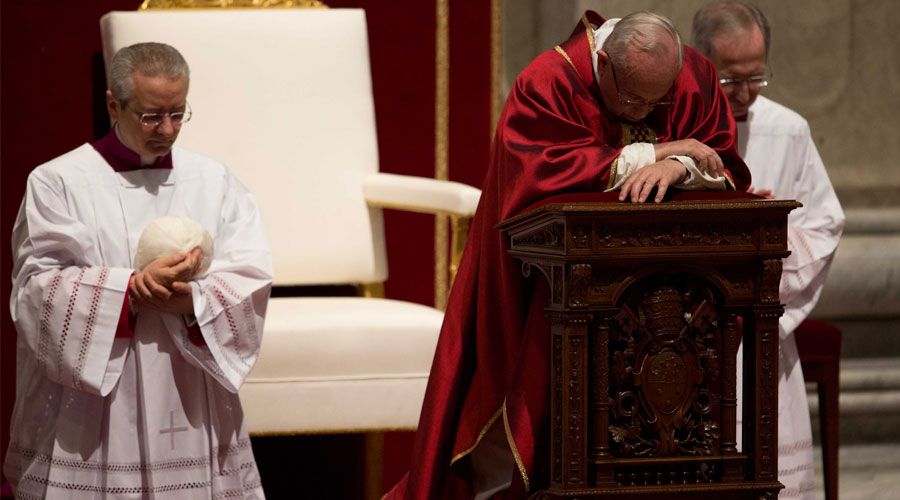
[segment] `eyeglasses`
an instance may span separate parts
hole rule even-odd
[[[613,77],[617,95],[617,98],[621,104],[628,106],[635,106],[653,108],[660,106],[668,106],[674,104],[674,100],[663,100],[650,102],[643,100],[635,100],[622,97],[618,83],[614,66],[610,56],[609,61]]]
[[[768,85],[769,75],[756,75],[742,78],[735,77],[721,78],[718,81],[725,91],[734,91],[740,88],[740,86],[746,83],[751,91],[756,91]]]
[[[133,110],[134,114],[138,117],[141,124],[143,127],[150,129],[158,127],[162,124],[166,116],[168,116],[173,126],[178,126],[191,120],[192,113],[189,104],[185,103],[185,110],[183,111],[156,113],[140,113]]]

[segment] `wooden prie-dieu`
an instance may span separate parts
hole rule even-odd
[[[621,203],[610,194],[562,195],[499,224],[510,240],[509,254],[522,261],[523,274],[548,282],[550,299],[546,309],[551,327],[550,372],[551,401],[549,458],[550,484],[537,498],[775,498],[782,486],[777,480],[778,319],[784,311],[778,295],[782,264],[787,252],[787,216],[798,202],[762,200],[743,193],[681,193],[664,203]],[[737,450],[737,350],[744,338],[742,450]]]

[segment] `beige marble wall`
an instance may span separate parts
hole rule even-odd
[[[848,206],[900,205],[900,0],[791,0],[757,0],[756,4],[766,13],[772,27],[772,46],[770,58],[773,80],[765,95],[796,110],[808,119],[821,154],[843,203]],[[688,42],[693,12],[707,0],[507,0],[504,5],[504,38],[505,72],[507,88],[518,72],[537,54],[566,38],[584,10],[593,9],[605,17],[618,17],[640,9],[653,10],[671,18]]]

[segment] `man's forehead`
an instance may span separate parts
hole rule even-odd
[[[133,95],[136,105],[147,111],[161,111],[184,108],[187,99],[189,79],[183,75],[177,78],[172,78],[161,75],[149,75],[137,73],[133,73],[134,90]]]
[[[188,79],[184,74],[174,78],[163,75],[150,75],[137,72],[132,74],[132,80],[136,92],[165,93],[175,93],[186,92],[189,84]]]
[[[764,64],[766,59],[765,42],[761,32],[757,26],[753,25],[748,29],[740,28],[727,32],[721,32],[715,35],[712,40],[713,59],[721,65],[738,64],[761,60]]]

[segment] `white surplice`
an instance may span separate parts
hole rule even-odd
[[[257,359],[271,282],[271,255],[254,199],[220,163],[176,147],[173,151],[173,169],[148,169],[116,173],[94,148],[86,144],[35,169],[29,177],[26,194],[13,231],[14,285],[10,304],[18,333],[16,402],[12,417],[11,442],[3,467],[19,498],[93,499],[98,498],[263,498],[237,391]],[[115,337],[138,239],[145,225],[163,215],[190,217],[212,234],[215,247],[210,272],[192,282],[194,311],[206,345],[198,346],[189,341],[183,316],[136,310],[135,337]]]
[[[785,486],[778,498],[815,499],[815,481],[811,427],[805,386],[793,332],[812,310],[821,294],[833,256],[844,227],[845,217],[821,159],[813,141],[807,121],[795,112],[763,96],[759,96],[750,108],[746,122],[737,122],[740,152],[751,171],[754,189],[771,189],[776,199],[794,199],[803,203],[802,207],[791,212],[788,218],[788,245],[791,255],[784,260],[780,294],[786,310],[779,322],[780,345],[779,356],[779,479]]]

